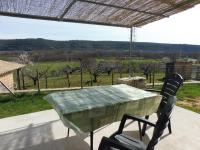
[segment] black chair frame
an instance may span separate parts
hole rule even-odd
[[[165,81],[163,85],[161,90],[147,89],[147,91],[155,92],[159,93],[158,92],[163,96],[157,112],[157,116],[159,116],[160,111],[162,110],[170,95],[171,96],[175,96],[178,90],[183,84],[184,79],[183,78],[180,74],[173,74],[173,75],[167,78],[165,78]],[[145,134],[146,129],[147,125],[148,124],[144,124],[142,130],[142,136],[146,135]],[[168,129],[170,134],[172,133],[171,124],[171,120],[169,120]],[[146,118],[144,119],[149,119],[149,115],[148,115],[144,117]]]
[[[103,137],[99,147],[99,150],[110,150],[113,148],[121,150],[154,150],[155,145],[157,144],[164,131],[164,130],[167,126],[169,122],[170,116],[171,118],[171,113],[175,104],[176,98],[171,96],[169,97],[170,101],[168,101],[163,109],[160,113],[159,117],[156,123],[157,124],[154,124],[151,122],[143,118],[133,116],[126,114],[123,117],[121,121],[120,125],[118,129],[114,134],[110,136],[110,138]],[[121,142],[116,139],[117,136],[119,136],[123,137],[123,130],[125,126],[125,124],[128,119],[130,119],[139,123],[144,123],[154,127],[154,130],[153,135],[148,145],[147,146],[138,148],[133,145],[138,141],[130,137],[126,138],[129,140],[129,144]],[[131,147],[130,141],[132,141],[132,145],[133,144]],[[138,142],[137,144],[142,144]],[[141,139],[141,135],[140,133],[140,137]]]

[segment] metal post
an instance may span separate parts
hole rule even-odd
[[[81,89],[83,89],[83,72],[82,59],[80,59],[80,78],[81,82],[80,80],[81,84]]]
[[[91,131],[90,134],[90,150],[93,150],[93,131]]]
[[[20,77],[20,69],[17,69],[17,86],[18,90],[21,90]]]
[[[149,74],[150,78],[149,76],[149,82],[152,83],[152,73]]]
[[[145,134],[146,128],[147,128],[147,124],[143,124],[142,132],[142,136],[146,135]],[[146,114],[145,119],[147,119],[148,121],[149,117],[148,114],[147,116]]]
[[[130,42],[129,55],[130,59],[132,55],[132,44],[133,40],[132,36],[133,32],[133,28],[131,26],[130,31]]]
[[[120,70],[120,78],[122,78],[122,70]]]
[[[67,137],[69,137],[70,128],[68,128]]]
[[[112,69],[112,75],[111,73],[112,79],[112,86],[114,83],[114,73]]]
[[[40,84],[39,77],[39,73],[38,69],[36,70],[37,76],[37,83],[38,95],[40,92]]]
[[[83,72],[82,65],[80,69],[81,69],[81,89],[83,89]]]
[[[154,89],[155,79],[155,71],[153,71],[153,84],[152,85]]]
[[[130,41],[129,54],[129,76],[131,76],[131,64],[132,50],[132,41],[133,43],[132,39],[133,40],[132,36],[133,30],[132,26],[130,29]]]
[[[25,78],[23,70],[21,70],[22,83],[22,85],[23,91],[25,88],[25,79],[23,78]]]

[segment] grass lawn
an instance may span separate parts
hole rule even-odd
[[[186,109],[188,109],[195,112],[200,113],[200,84],[184,84],[179,90],[177,93],[177,99],[178,97],[177,105]],[[155,89],[161,89],[162,86],[156,86]]]
[[[49,103],[42,98],[48,93],[44,93],[38,94],[30,93],[28,94],[20,94],[15,97],[7,95],[0,95],[0,118],[19,115],[28,113],[40,111],[49,109],[53,108],[48,104]],[[177,94],[177,96],[179,100],[177,103],[177,105],[193,111],[199,113],[200,113],[200,84],[185,84],[179,91]]]
[[[178,106],[191,110],[195,112],[200,113],[200,84],[187,84],[183,86],[177,94],[177,96],[179,100],[177,103]]]
[[[28,113],[40,111],[50,109],[52,108],[47,101],[46,101],[42,98],[47,94],[43,93],[41,94],[21,94],[16,96],[18,97],[15,97],[7,95],[0,95],[0,118],[2,118],[6,117],[19,115]]]

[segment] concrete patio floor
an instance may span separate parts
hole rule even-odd
[[[48,110],[46,111],[38,112],[29,114],[6,118],[0,120],[0,150],[89,150],[90,144],[90,140],[88,134],[82,135],[77,135],[70,129],[70,136],[66,138],[67,132],[67,128],[63,125],[58,116],[54,110]],[[173,134],[169,135],[167,129],[163,137],[154,150],[200,150],[200,115],[196,113],[183,109],[179,107],[176,107],[172,119],[172,126]],[[94,137],[94,150],[98,149],[98,146],[102,136],[108,136],[112,134],[118,128],[119,122],[118,122],[105,126],[95,132]],[[128,123],[125,129],[126,134],[139,138],[138,131],[136,123]],[[147,143],[151,137],[152,133],[152,128],[149,128],[144,138],[145,143]],[[155,115],[151,116],[151,121],[156,119]]]

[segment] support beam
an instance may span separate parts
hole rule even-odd
[[[133,32],[133,28],[131,26],[130,31],[130,42],[129,55],[130,59],[132,55],[132,48],[133,36],[132,37]]]
[[[44,20],[55,21],[70,22],[75,23],[79,23],[88,24],[97,25],[112,26],[117,27],[130,28],[130,26],[118,24],[112,23],[97,22],[93,21],[76,20],[70,19],[64,19],[66,18],[61,19],[56,17],[50,17],[44,16],[32,15],[22,14],[16,13],[4,12],[0,11],[0,15],[4,16],[17,17],[21,18],[34,19]]]
[[[132,40],[133,40],[132,36],[133,32],[133,28],[131,26],[130,31],[130,41],[129,54],[129,75],[130,77],[132,73],[131,72],[131,64],[132,50]]]
[[[77,0],[73,0],[65,10],[60,17],[61,21],[63,18],[74,4],[75,4]]]
[[[115,5],[103,3],[94,1],[84,0],[77,0],[77,1],[89,3],[99,5],[110,7],[117,8],[118,9],[122,9],[131,11],[136,12],[147,14],[155,16],[165,17],[169,17],[162,14],[154,13],[153,13],[145,11],[137,10],[139,9],[134,9],[126,7],[123,7]]]
[[[17,17],[33,19],[49,20],[54,21],[60,21],[67,22],[80,23],[89,24],[102,25],[109,26],[122,27],[129,28],[134,26],[135,27],[136,27],[161,19],[165,17],[167,17],[169,16],[165,14],[172,12],[173,11],[175,12],[170,14],[171,15],[191,7],[199,3],[199,0],[186,0],[172,6],[169,6],[169,8],[163,8],[163,10],[162,11],[153,13],[148,11],[143,11],[139,9],[133,9],[129,7],[121,6],[119,6],[115,4],[111,4],[103,3],[98,1],[84,0],[73,0],[65,9],[60,15],[59,17],[45,16],[36,15],[32,14],[23,14],[16,12],[9,12],[8,10],[2,11],[0,11],[0,15],[5,16]],[[148,14],[148,16],[143,15],[145,19],[139,20],[139,21],[132,24],[133,25],[128,25],[125,23],[115,23],[109,22],[109,20],[106,22],[84,20],[74,19],[70,19],[64,18],[64,17],[73,5],[77,3],[75,2],[84,2],[90,4],[105,6],[109,8],[116,8],[116,10],[128,10],[133,12],[137,12],[143,14]],[[156,0],[163,2],[173,4],[172,2],[174,1],[170,0],[169,1],[169,2],[166,0]]]

